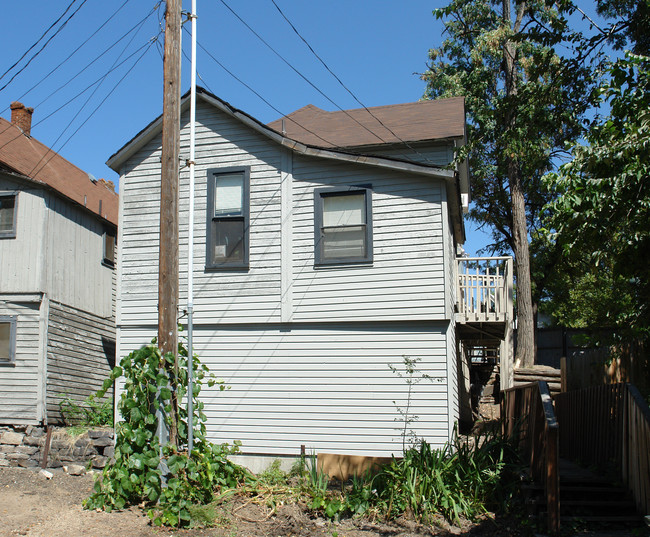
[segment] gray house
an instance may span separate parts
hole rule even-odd
[[[460,416],[461,402],[468,387],[457,328],[458,301],[461,297],[475,309],[469,290],[459,288],[457,252],[464,241],[463,211],[470,199],[466,166],[450,167],[456,148],[465,142],[464,102],[460,98],[329,113],[309,105],[267,126],[203,89],[197,99],[196,184],[193,256],[195,350],[212,371],[232,388],[225,392],[206,390],[203,395],[209,439],[215,442],[241,441],[244,455],[295,456],[302,447],[320,453],[385,456],[402,451],[402,434],[411,432],[437,446],[447,442]],[[107,164],[121,175],[117,311],[117,344],[119,356],[148,342],[156,334],[160,187],[161,121],[159,117],[110,158]],[[180,243],[181,305],[187,300],[188,170],[181,166]],[[182,100],[181,161],[189,156],[188,95]],[[405,358],[415,361],[419,381],[410,392],[404,368]]]
[[[32,109],[13,102],[11,122],[0,119],[0,424],[17,425],[56,423],[61,419],[58,402],[64,397],[81,400],[98,389],[115,361],[114,285],[118,198],[111,184],[93,178],[32,137],[30,132]]]

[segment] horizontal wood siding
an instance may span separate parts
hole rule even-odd
[[[209,106],[200,102],[197,112],[195,190],[194,247],[193,253],[195,294],[194,313],[197,322],[274,322],[280,320],[280,163],[281,155],[279,146]],[[122,238],[121,322],[125,324],[157,322],[158,247],[160,179],[160,142],[156,140],[148,145],[129,161],[126,174],[122,178],[123,213],[121,222],[124,228]],[[205,262],[207,174],[209,169],[234,166],[250,166],[250,270],[205,271]],[[189,172],[183,167],[180,178],[180,267],[181,275],[180,304],[186,303]],[[184,114],[181,136],[181,157],[189,156],[189,131]]]
[[[17,192],[16,210],[16,236],[12,238],[0,238],[0,258],[2,265],[0,272],[0,293],[29,293],[40,292],[44,290],[43,272],[44,254],[45,250],[43,240],[45,205],[43,190],[37,188],[33,185],[13,180],[0,173],[0,192]]]
[[[367,151],[369,154],[399,159],[405,159],[429,165],[446,166],[452,162],[454,155],[452,143],[442,144],[434,144],[420,145],[416,143],[409,143],[409,146],[404,145],[383,149],[378,149],[372,148]]]
[[[14,364],[0,365],[0,424],[38,424],[39,371],[40,341],[39,318],[40,302],[28,303],[17,303],[5,301],[0,293],[0,315],[16,316],[16,359]]]
[[[96,217],[76,207],[71,203],[53,194],[47,194],[47,207],[48,211],[46,235],[47,291],[51,300],[66,304],[102,317],[110,317],[112,313],[112,282],[114,269],[103,264],[103,241],[104,225]]]
[[[293,321],[328,320],[390,320],[411,319],[428,320],[445,318],[444,249],[441,209],[443,182],[412,175],[393,173],[364,166],[352,166],[348,164],[296,157],[293,166],[294,187],[293,288]],[[327,186],[362,185],[372,184],[372,219],[373,261],[372,265],[314,267],[314,188]]]
[[[61,419],[59,404],[61,400],[68,397],[77,401],[82,401],[100,388],[115,364],[115,324],[113,318],[104,318],[55,302],[50,302],[48,323],[47,368],[47,379],[46,398],[48,423],[59,423]]]
[[[405,409],[408,402],[406,381],[391,371],[389,363],[404,373],[403,357],[420,358],[416,368],[432,378],[415,384],[410,403],[410,415],[419,417],[409,425],[418,436],[440,447],[448,438],[447,366],[446,357],[446,323],[346,323],[342,324],[285,325],[262,327],[225,327],[195,326],[194,341],[200,358],[217,377],[222,377],[230,388],[226,391],[205,388],[201,398],[208,418],[208,438],[215,443],[241,440],[244,453],[299,454],[301,443],[310,451],[385,456],[401,453],[403,421],[398,408]],[[121,329],[122,345],[130,350],[150,340],[153,332]]]

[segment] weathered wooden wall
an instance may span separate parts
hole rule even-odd
[[[49,309],[47,357],[47,391],[46,395],[48,423],[62,423],[59,403],[66,398],[81,402],[100,388],[115,364],[115,327],[113,318],[104,318],[55,302],[50,302]],[[111,390],[107,395],[108,399],[113,395]]]
[[[113,308],[111,293],[114,268],[103,264],[103,234],[106,226],[93,215],[50,192],[47,197],[47,225],[44,236],[44,253],[46,291],[50,299],[106,318],[111,317]]]
[[[0,315],[14,316],[16,320],[16,361],[12,364],[0,364],[0,424],[27,425],[39,423],[42,417],[42,393],[43,389],[42,380],[43,365],[42,354],[42,338],[41,303],[40,296],[35,296],[31,302],[22,302],[26,297],[14,296],[11,302],[9,296],[0,294]]]

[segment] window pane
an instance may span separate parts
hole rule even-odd
[[[323,197],[323,227],[343,226],[358,225],[365,224],[365,196],[363,193],[359,194],[355,193],[346,195],[326,196]]]
[[[322,259],[328,259],[353,258],[361,258],[366,257],[366,226],[351,226],[353,227],[335,228],[324,228],[322,239]]]
[[[0,232],[9,232],[13,230],[14,222],[14,218],[15,196],[4,196],[0,198]]]
[[[2,322],[0,325],[0,360],[11,360],[10,351],[11,351],[10,344],[11,327],[11,323]]]
[[[215,179],[215,198],[214,202],[215,212],[214,216],[231,215],[241,215],[243,207],[244,174],[239,173],[235,174],[231,174],[217,175]]]
[[[244,263],[244,220],[243,219],[212,220],[212,230],[213,244],[209,246],[212,264],[231,263]]]

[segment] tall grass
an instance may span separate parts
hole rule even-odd
[[[456,436],[452,442],[439,449],[434,449],[424,441],[406,451],[402,459],[395,459],[371,479],[354,479],[348,498],[349,509],[354,512],[374,511],[376,515],[389,519],[405,514],[410,514],[419,521],[428,522],[434,514],[441,514],[449,520],[457,521],[462,517],[473,520],[490,509],[504,509],[516,490],[519,466],[516,451],[508,441],[499,435],[491,434],[475,438],[473,442],[464,442]]]

